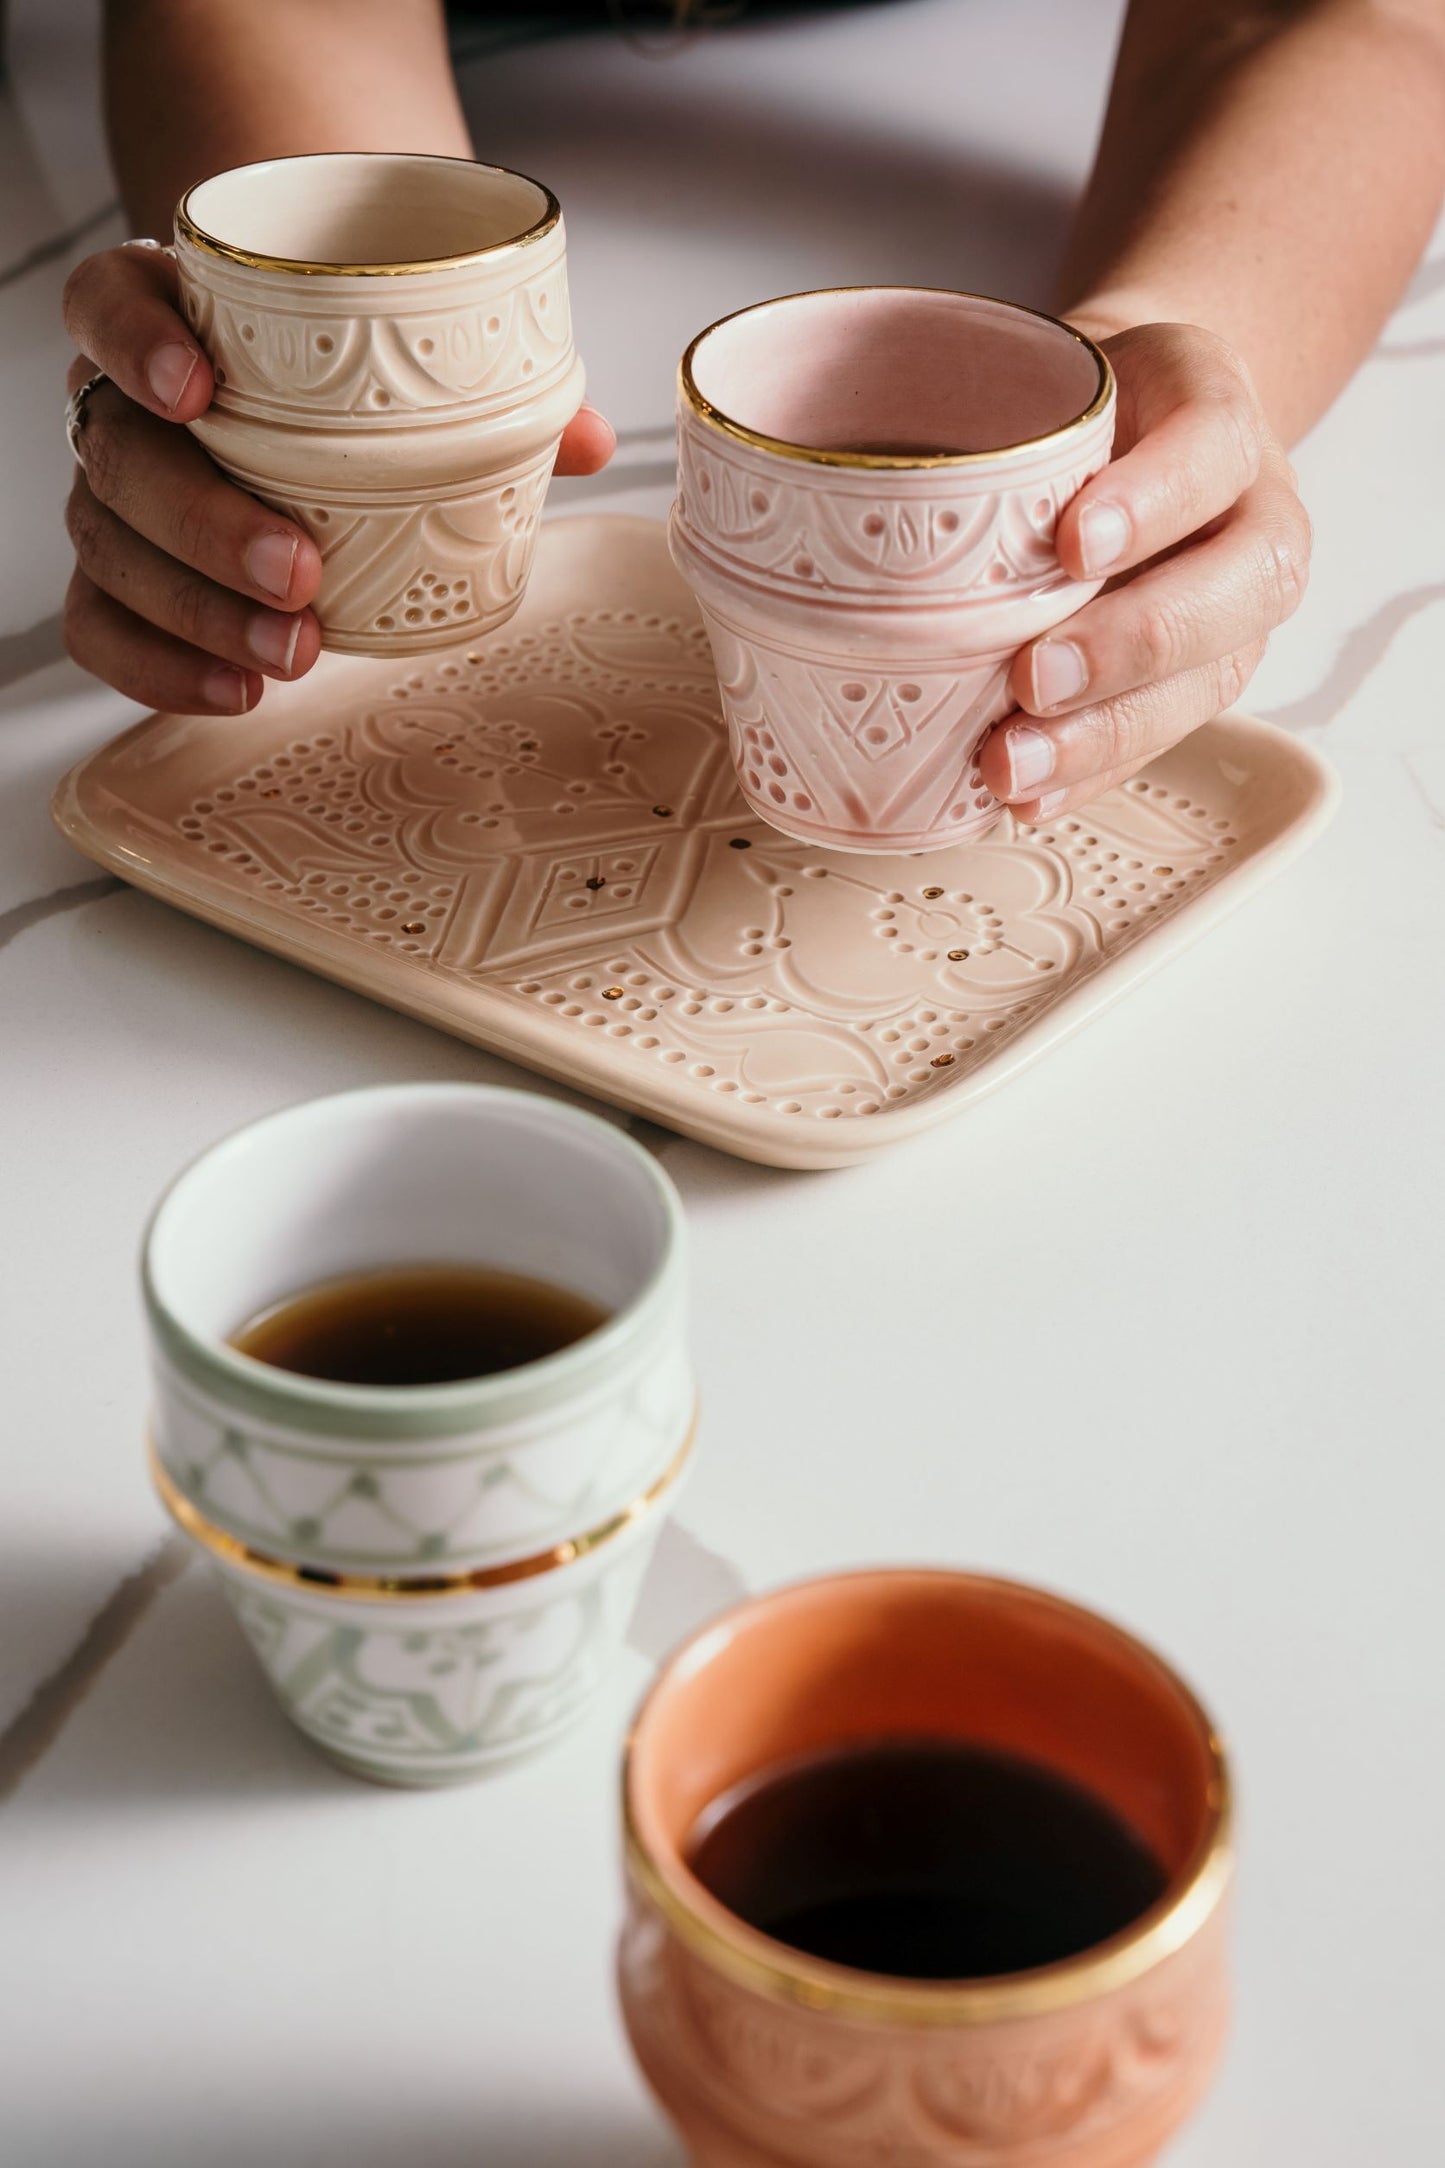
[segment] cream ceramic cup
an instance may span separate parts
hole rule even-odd
[[[215,1146],[181,1175],[160,1202],[144,1240],[142,1274],[154,1369],[153,1467],[163,1501],[185,1531],[211,1557],[284,1706],[317,1743],[350,1766],[399,1782],[444,1782],[546,1741],[583,1707],[621,1640],[637,1583],[688,1457],[695,1396],[686,1347],[683,1234],[677,1194],[656,1163],[616,1127],[542,1096],[470,1086],[416,1085],[358,1091],[269,1115]],[[547,1358],[480,1379],[424,1387],[376,1388],[303,1378],[239,1353],[228,1341],[249,1318],[292,1292],[352,1273],[410,1263],[491,1265],[570,1288],[610,1313],[599,1329]]]
[[[585,378],[571,338],[562,213],[549,191],[523,175],[462,160],[404,154],[328,154],[271,160],[225,172],[190,188],[176,211],[175,243],[184,312],[215,366],[216,396],[192,430],[231,477],[297,522],[317,543],[326,567],[316,607],[326,647],[354,653],[406,656],[481,636],[511,616],[523,594],[545,491],[563,429],[580,406]]]
[[[679,376],[679,491],[669,530],[674,560],[694,590],[711,638],[739,785],[752,810],[787,835],[834,849],[882,853],[938,850],[983,833],[1001,813],[975,763],[981,737],[1010,707],[1005,681],[1018,648],[1076,611],[1101,584],[1070,581],[1054,552],[1054,532],[1063,506],[1109,458],[1116,400],[1109,362],[1093,343],[1058,321],[998,300],[927,288],[853,288],[801,294],[759,304],[712,325],[686,349]]]

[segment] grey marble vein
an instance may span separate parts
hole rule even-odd
[[[57,613],[17,633],[0,636],[0,690],[61,659],[65,653],[62,617]]]
[[[42,896],[13,906],[0,914],[0,951],[34,926],[122,890],[126,884],[111,876],[103,876],[77,884],[71,884]]]
[[[1408,307],[1445,288],[1445,257],[1427,260],[1421,264],[1404,296],[1401,307]]]
[[[1376,347],[1372,358],[1386,360],[1417,360],[1445,356],[1445,336],[1395,344],[1383,344]]]
[[[628,1635],[628,1645],[652,1663],[660,1663],[678,1644],[718,1614],[743,1600],[749,1592],[741,1572],[674,1519],[665,1524],[647,1573]]]
[[[189,1545],[178,1533],[169,1533],[133,1572],[117,1585],[66,1660],[37,1686],[26,1705],[0,1735],[0,1802],[11,1797],[48,1751],[112,1659],[123,1648],[163,1590],[181,1574],[189,1560]]]
[[[76,224],[36,245],[10,264],[0,268],[0,289],[16,282],[44,264],[63,256],[113,216],[119,209],[118,200],[111,199]]]
[[[1406,773],[1424,804],[1433,826],[1445,831],[1445,805],[1437,804],[1429,784],[1419,770],[1414,757],[1408,752],[1401,756]]]
[[[1385,601],[1372,615],[1346,635],[1324,679],[1314,690],[1286,706],[1260,711],[1270,720],[1286,728],[1324,727],[1336,718],[1361,687],[1405,624],[1425,609],[1445,599],[1445,581],[1412,589]]]

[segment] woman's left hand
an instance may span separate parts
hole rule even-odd
[[[1270,632],[1293,613],[1305,589],[1312,536],[1290,464],[1260,407],[1244,363],[1216,334],[1188,324],[1148,323],[1101,340],[1119,381],[1114,459],[1077,494],[1059,519],[1056,549],[1074,578],[1109,577],[1106,588],[1071,619],[1019,652],[1009,688],[1020,709],[993,728],[979,755],[984,781],[1025,821],[1045,820],[1094,798],[1238,699],[1261,657]]]

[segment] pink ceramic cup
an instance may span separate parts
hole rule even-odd
[[[759,304],[710,326],[685,351],[679,378],[679,493],[669,529],[674,559],[694,590],[711,637],[740,787],[751,808],[785,834],[834,849],[879,853],[936,850],[982,833],[1001,814],[974,762],[984,732],[1008,710],[1007,671],[1019,647],[1075,612],[1098,588],[1067,577],[1053,548],[1060,510],[1110,456],[1116,395],[1108,360],[1089,340],[1056,320],[1000,300],[927,288],[863,288],[804,293]]]
[[[623,1780],[629,1911],[619,1956],[627,2032],[647,2080],[684,2138],[695,2168],[1145,2168],[1208,2090],[1226,2030],[1228,1898],[1232,1875],[1228,1770],[1207,1714],[1161,1658],[1100,1616],[1021,1584],[958,1573],[899,1570],[848,1574],[787,1588],[732,1610],[683,1647],[662,1671],[634,1726]],[[1121,1934],[1053,1965],[993,1978],[917,1981],[876,1975],[816,1959],[759,1932],[721,1904],[690,1870],[690,1838],[702,1815],[737,1786],[798,1756],[891,1738],[957,1738],[1028,1757],[1093,1792],[1149,1843],[1168,1875],[1164,1896]]]

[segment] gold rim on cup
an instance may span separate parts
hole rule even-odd
[[[1094,341],[1067,322],[1046,312],[971,291],[919,286],[884,288],[857,285],[805,290],[778,296],[728,313],[697,334],[686,348],[679,366],[679,386],[684,400],[702,420],[749,447],[809,464],[841,470],[904,472],[960,468],[1028,453],[1059,442],[1101,415],[1115,394],[1115,378],[1108,358]],[[1086,408],[1058,428],[1018,442],[984,451],[905,454],[839,451],[806,446],[753,429],[716,406],[703,395],[695,382],[694,359],[701,344],[713,333],[737,319],[786,302],[811,299],[821,295],[878,292],[913,294],[935,293],[962,300],[982,301],[1041,320],[1061,331],[1090,354],[1098,370],[1098,388]]]
[[[686,1465],[696,1436],[696,1411],[681,1447],[662,1474],[638,1497],[584,1533],[527,1556],[467,1573],[410,1577],[367,1575],[297,1564],[258,1550],[214,1524],[185,1497],[161,1461],[152,1439],[147,1446],[151,1479],[166,1511],[188,1537],[220,1560],[275,1585],[362,1600],[382,1601],[443,1597],[510,1585],[570,1565],[604,1547],[643,1517],[670,1489]]]
[[[683,1865],[677,1881],[667,1876],[645,1843],[633,1814],[631,1776],[638,1731],[653,1698],[677,1666],[758,1598],[721,1615],[676,1649],[638,1709],[625,1744],[622,1774],[622,1819],[627,1870],[682,1944],[711,1968],[771,2001],[868,2023],[911,2027],[987,2025],[1042,2016],[1123,1990],[1186,1946],[1216,1911],[1232,1879],[1232,1782],[1224,1746],[1206,1710],[1186,1682],[1153,1648],[1098,1613],[1030,1585],[982,1575],[959,1575],[944,1571],[942,1577],[1029,1595],[1109,1631],[1164,1676],[1195,1716],[1208,1740],[1212,1769],[1207,1791],[1208,1821],[1199,1843],[1171,1889],[1122,1933],[1077,1955],[1026,1973],[981,1980],[910,1982],[817,1960],[751,1927],[725,1907]],[[865,1573],[823,1576],[828,1582],[868,1577]]]
[[[544,210],[535,222],[520,233],[473,251],[426,259],[385,263],[346,263],[289,258],[251,251],[209,233],[195,221],[188,208],[193,194],[217,175],[191,185],[182,197],[175,213],[176,236],[202,251],[248,268],[308,276],[393,277],[477,266],[538,240],[554,230],[561,218],[561,206],[550,189],[530,176],[509,168],[436,154],[400,153],[395,155],[433,164],[455,164],[521,181],[537,189],[544,199]],[[301,153],[252,163],[270,165],[332,154]]]

